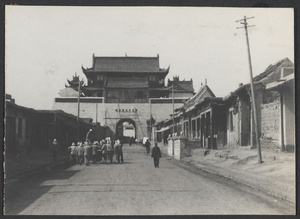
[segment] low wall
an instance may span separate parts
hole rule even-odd
[[[199,138],[198,140],[188,140],[186,144],[187,144],[187,147],[192,148],[202,148],[200,142]]]
[[[177,137],[173,138],[169,138],[168,141],[168,156],[172,156],[175,158],[173,159],[179,160],[183,158],[183,157],[187,157],[191,156],[192,150],[190,149],[192,148],[187,146],[187,138],[183,137]],[[173,155],[173,150],[174,150],[174,154]],[[174,146],[172,145],[174,144]],[[174,149],[172,148],[174,147]],[[174,143],[173,142],[174,140]]]

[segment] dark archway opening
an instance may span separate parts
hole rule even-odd
[[[136,126],[135,122],[131,119],[122,119],[117,123],[116,128],[116,139],[122,140],[120,141],[123,143],[128,143],[134,141],[136,137]]]

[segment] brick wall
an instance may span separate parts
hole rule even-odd
[[[261,137],[263,141],[267,140],[272,142],[278,144],[280,131],[280,105],[279,101],[274,101],[274,102],[266,104],[261,105]]]

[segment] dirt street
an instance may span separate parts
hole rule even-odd
[[[193,215],[254,214],[294,214],[295,210],[291,204],[238,184],[224,178],[199,171],[196,173],[180,167],[166,157],[161,158],[159,168],[154,168],[153,159],[147,155],[144,147],[140,145],[134,145],[130,146],[126,144],[123,148],[124,154],[124,164],[92,164],[88,166],[75,165],[67,169],[30,178],[21,182],[16,182],[6,186],[5,214],[36,215]]]

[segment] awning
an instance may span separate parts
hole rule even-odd
[[[162,132],[167,130],[171,128],[172,128],[172,124],[171,126],[164,127],[159,130],[154,131],[156,132]]]

